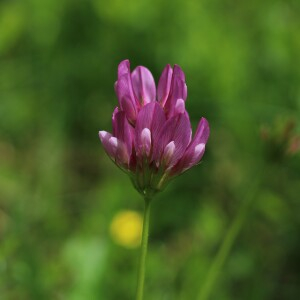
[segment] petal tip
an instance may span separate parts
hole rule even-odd
[[[121,61],[118,66],[118,76],[119,78],[123,75],[127,73],[130,73],[130,61],[128,59],[124,59],[126,60]]]
[[[99,137],[101,140],[101,141],[105,138],[108,133],[105,131],[99,131],[98,133]]]

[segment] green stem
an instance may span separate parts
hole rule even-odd
[[[149,227],[150,211],[150,207],[151,199],[145,197],[145,205],[144,212],[143,229],[142,234],[141,249],[139,265],[138,278],[137,283],[136,300],[142,300],[143,298],[144,285],[145,273],[145,264],[147,252],[148,244]]]
[[[226,260],[229,255],[235,241],[237,237],[240,232],[248,213],[251,211],[251,206],[255,199],[256,194],[261,183],[261,177],[259,173],[253,182],[252,187],[247,195],[245,200],[241,206],[235,218],[230,226],[218,251],[210,267],[202,287],[198,296],[198,300],[205,300],[209,299],[212,291],[217,280],[221,270]]]
[[[241,208],[240,211],[231,225],[216,256],[208,272],[206,279],[199,295],[199,300],[207,300],[210,295],[224,263],[229,254],[235,240],[241,228],[245,218],[248,206],[246,202]]]

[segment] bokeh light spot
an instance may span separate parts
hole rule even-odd
[[[129,248],[135,248],[140,245],[142,229],[142,216],[137,212],[129,210],[124,210],[117,213],[112,220],[110,227],[110,233],[113,240],[118,244],[124,247]]]

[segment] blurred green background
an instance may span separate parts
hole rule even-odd
[[[113,87],[119,61],[129,58],[132,66],[145,65],[152,71],[157,81],[166,63],[179,64],[186,73],[188,89],[187,106],[194,128],[202,115],[210,121],[211,135],[202,164],[176,179],[154,202],[151,219],[150,245],[147,266],[145,300],[264,299],[297,299],[300,295],[300,156],[298,151],[300,146],[300,2],[296,0],[237,1],[227,0],[180,1],[156,0],[127,1],[27,0],[21,1],[1,0],[0,5],[0,300],[66,299],[75,300],[87,299],[120,300],[134,299],[139,248],[118,242],[110,228],[114,218],[122,210],[142,212],[143,202],[127,177],[114,166],[105,154],[98,138],[98,130],[111,130],[111,114],[117,102]]]

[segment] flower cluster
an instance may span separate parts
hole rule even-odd
[[[206,118],[201,118],[193,139],[191,126],[188,114],[185,108],[185,103],[187,96],[187,87],[185,81],[185,76],[181,68],[176,64],[173,69],[168,64],[163,71],[158,83],[157,89],[151,72],[143,66],[139,66],[130,73],[130,64],[128,60],[124,60],[118,66],[118,79],[114,86],[120,106],[115,108],[112,117],[113,134],[100,130],[99,136],[106,152],[119,167],[128,173],[136,189],[145,196],[153,194],[162,189],[171,178],[182,173],[199,162],[203,156],[209,135],[209,126]]]

